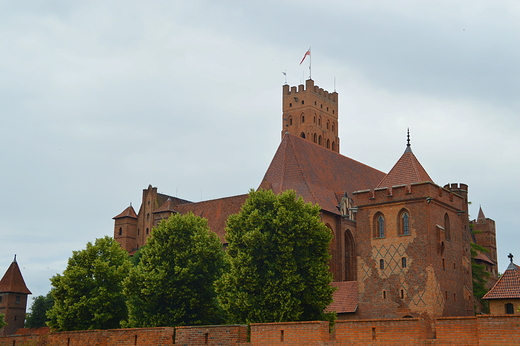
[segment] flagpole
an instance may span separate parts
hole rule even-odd
[[[312,62],[312,58],[311,48],[309,48],[309,51],[311,54],[309,54],[309,59],[310,57],[309,62],[310,62],[309,65],[309,79],[312,79],[312,72],[311,68]]]

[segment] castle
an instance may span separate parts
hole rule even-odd
[[[398,318],[431,318],[454,316],[472,316],[474,312],[470,242],[476,242],[488,249],[488,254],[480,254],[478,260],[486,265],[492,276],[492,284],[498,278],[494,221],[485,217],[481,208],[478,218],[472,222],[474,228],[483,232],[473,236],[468,218],[468,185],[460,183],[452,183],[442,186],[435,184],[412,151],[409,135],[404,152],[390,171],[386,173],[339,154],[338,94],[328,92],[315,85],[311,78],[304,84],[292,87],[283,85],[282,139],[271,163],[258,187],[279,193],[291,188],[307,202],[316,203],[321,207],[321,218],[333,234],[330,267],[337,289],[330,309],[338,312],[339,318],[348,319]],[[114,218],[114,237],[128,253],[133,253],[145,243],[155,225],[173,213],[193,213],[208,219],[209,226],[220,238],[225,249],[225,224],[228,216],[239,211],[248,195],[241,195],[193,203],[179,198],[158,193],[157,188],[150,186],[143,191],[142,203],[137,214],[131,205]]]

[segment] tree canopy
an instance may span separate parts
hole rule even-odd
[[[320,206],[306,203],[291,190],[278,195],[269,190],[251,191],[247,200],[238,214],[229,216],[226,232],[228,243],[227,255],[230,266],[228,271],[217,281],[217,289],[220,303],[229,315],[231,323],[273,322],[305,320],[329,319],[333,316],[325,316],[323,311],[332,301],[333,286],[331,286],[332,276],[329,270],[329,248],[332,237],[331,231],[320,219]]]
[[[142,249],[140,260],[136,266],[132,268],[128,277],[125,281],[125,291],[128,296],[129,319],[126,325],[130,327],[147,327],[210,324],[222,322],[222,314],[219,308],[214,287],[214,281],[221,275],[224,264],[224,253],[220,242],[216,234],[208,229],[207,220],[189,213],[185,215],[173,214],[166,220],[161,221],[148,239],[146,248]]]
[[[6,325],[8,324],[5,321],[5,316],[2,314],[0,314],[0,328],[1,328]]]
[[[94,244],[89,242],[84,250],[74,251],[63,274],[54,276],[51,280],[52,287],[51,292],[55,303],[48,313],[49,320],[48,324],[52,329],[61,331],[72,330],[105,329],[118,328],[121,320],[126,319],[127,311],[122,284],[123,279],[127,276],[131,265],[127,254],[113,238],[107,236],[96,240]]]
[[[46,315],[47,311],[51,309],[54,303],[53,295],[49,292],[46,296],[41,295],[33,298],[32,297],[33,303],[31,307],[31,312],[27,314],[25,323],[25,327],[29,328],[33,328],[44,327],[49,319]]]

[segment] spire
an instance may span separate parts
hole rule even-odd
[[[477,222],[482,222],[480,221],[484,222],[486,219],[486,218],[484,214],[481,206],[479,206],[479,210],[477,220]]]
[[[25,294],[31,294],[30,290],[27,287],[25,283],[19,267],[16,261],[16,254],[14,260],[0,281],[0,292],[7,292]]]
[[[410,152],[411,154],[412,150],[411,152],[410,136],[410,132],[408,127],[407,132],[407,145],[405,151],[405,153]]]
[[[387,187],[388,188],[398,185],[409,185],[413,183],[423,182],[426,181],[433,182],[433,181],[413,153],[411,149],[409,130],[408,128],[407,137],[407,146],[402,156],[390,171],[379,184],[377,188]]]
[[[122,212],[118,215],[112,218],[115,219],[123,218],[127,217],[137,219],[137,215],[134,209],[130,203],[130,206],[128,207]]]

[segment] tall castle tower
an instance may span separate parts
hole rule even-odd
[[[301,83],[298,87],[294,86],[291,87],[287,84],[283,85],[283,120],[282,139],[286,132],[301,137],[333,151],[339,153],[338,120],[338,92],[331,93],[314,85],[313,79],[307,79],[305,86]]]
[[[0,329],[0,337],[14,334],[17,329],[24,327],[25,316],[27,303],[27,296],[31,293],[27,287],[22,276],[20,269],[16,261],[16,255],[14,260],[0,281],[0,314],[3,314],[7,325]]]

